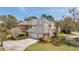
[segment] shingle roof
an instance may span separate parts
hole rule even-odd
[[[37,25],[37,22],[39,22],[35,19],[31,19],[33,20],[25,21],[24,21],[18,24],[19,25]]]
[[[1,20],[0,19],[0,24],[5,24],[5,22]]]

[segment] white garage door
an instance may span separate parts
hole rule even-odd
[[[36,39],[38,38],[38,34],[33,33],[29,33],[29,37]]]

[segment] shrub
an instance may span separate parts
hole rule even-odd
[[[40,42],[43,42],[43,38],[39,38]]]
[[[79,38],[75,38],[74,37],[75,41],[79,42]]]
[[[10,39],[14,40],[14,37],[11,35],[7,35],[7,40],[11,40]]]
[[[71,30],[69,26],[66,25],[65,24],[61,30],[61,32],[65,33],[66,34],[71,34]]]
[[[2,41],[8,40],[6,38],[7,34],[6,36],[5,33],[1,33],[0,38]]]
[[[58,36],[54,38],[53,39],[52,41],[53,45],[58,46],[65,44],[68,44],[68,41],[64,38],[66,37],[60,36]]]
[[[22,39],[26,38],[26,33],[25,32],[21,32],[17,37],[17,39]]]
[[[40,42],[47,43],[51,43],[53,41],[51,40],[53,39],[49,38],[46,40],[42,39],[44,38],[39,38]]]

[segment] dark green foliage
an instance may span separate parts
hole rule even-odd
[[[61,29],[61,33],[62,32],[66,34],[71,34],[71,30],[69,26],[66,25],[62,27],[64,28]]]
[[[37,17],[36,16],[32,16],[29,18],[33,19],[37,19]]]
[[[7,40],[15,40],[15,38],[11,35],[7,35]]]
[[[6,28],[0,27],[0,39],[3,41],[8,40],[7,37],[9,35],[11,35],[10,30]]]
[[[27,37],[25,32],[22,32],[15,38],[19,40],[21,39],[25,39]]]
[[[17,23],[17,20],[15,16],[9,15],[2,15],[1,17],[0,15],[0,20],[4,21],[5,23],[6,28],[10,28],[8,29],[15,27],[16,27]]]
[[[52,41],[53,45],[58,46],[60,46],[64,44],[68,44],[68,41],[64,38],[66,37],[60,36],[58,36],[52,39],[54,40]]]
[[[17,25],[17,20],[15,16],[9,15],[8,14],[8,18],[10,22],[11,28],[18,26]]]
[[[53,17],[50,15],[49,15],[45,18],[51,21],[55,21]]]
[[[79,38],[75,38],[75,41],[79,42]]]
[[[54,17],[50,15],[42,14],[41,17],[42,18],[55,22]]]
[[[46,18],[48,16],[46,14],[42,14],[41,17],[42,18]]]
[[[33,19],[37,19],[37,17],[35,16],[29,16],[31,17],[26,17],[25,16],[24,21],[28,21]]]
[[[40,42],[43,42],[43,38],[39,38]]]

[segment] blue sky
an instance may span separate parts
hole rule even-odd
[[[63,15],[67,15],[68,13],[68,9],[71,9],[68,7],[0,7],[0,15],[6,15],[10,14],[14,16],[19,20],[23,20],[25,16],[35,16],[40,17],[40,15],[44,13],[48,15],[52,15],[56,20],[61,19]]]

